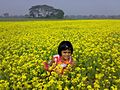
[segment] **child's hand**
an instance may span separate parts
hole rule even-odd
[[[50,72],[51,71],[54,71],[54,69],[56,66],[55,62],[54,64],[53,62],[52,66],[49,67]]]

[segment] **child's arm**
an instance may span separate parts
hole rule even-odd
[[[48,62],[49,68],[48,70],[51,72],[52,70],[53,72],[53,70],[56,66],[57,65],[54,59],[55,58],[51,58],[53,59]]]
[[[51,60],[48,62],[49,66],[53,66],[51,65],[56,61],[53,60]]]

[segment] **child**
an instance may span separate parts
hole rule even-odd
[[[64,71],[68,65],[69,65],[73,66],[74,64],[73,59],[72,61],[73,48],[72,44],[68,41],[63,41],[59,44],[58,49],[58,55],[54,55],[53,58],[49,63],[45,62],[44,63],[44,67],[46,70],[52,72],[50,71],[54,71],[60,74],[63,74]],[[55,68],[59,65],[62,69],[61,71],[60,71]],[[50,70],[51,65],[52,67]]]

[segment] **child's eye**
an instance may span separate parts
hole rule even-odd
[[[72,52],[67,52],[70,54]]]
[[[65,53],[69,53],[70,54],[72,52],[62,52]]]

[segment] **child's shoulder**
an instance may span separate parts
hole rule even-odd
[[[54,57],[52,58],[59,57],[61,56],[58,54],[52,56]]]
[[[56,62],[58,62],[60,58],[60,55],[56,54],[57,55],[53,55],[53,60]]]

